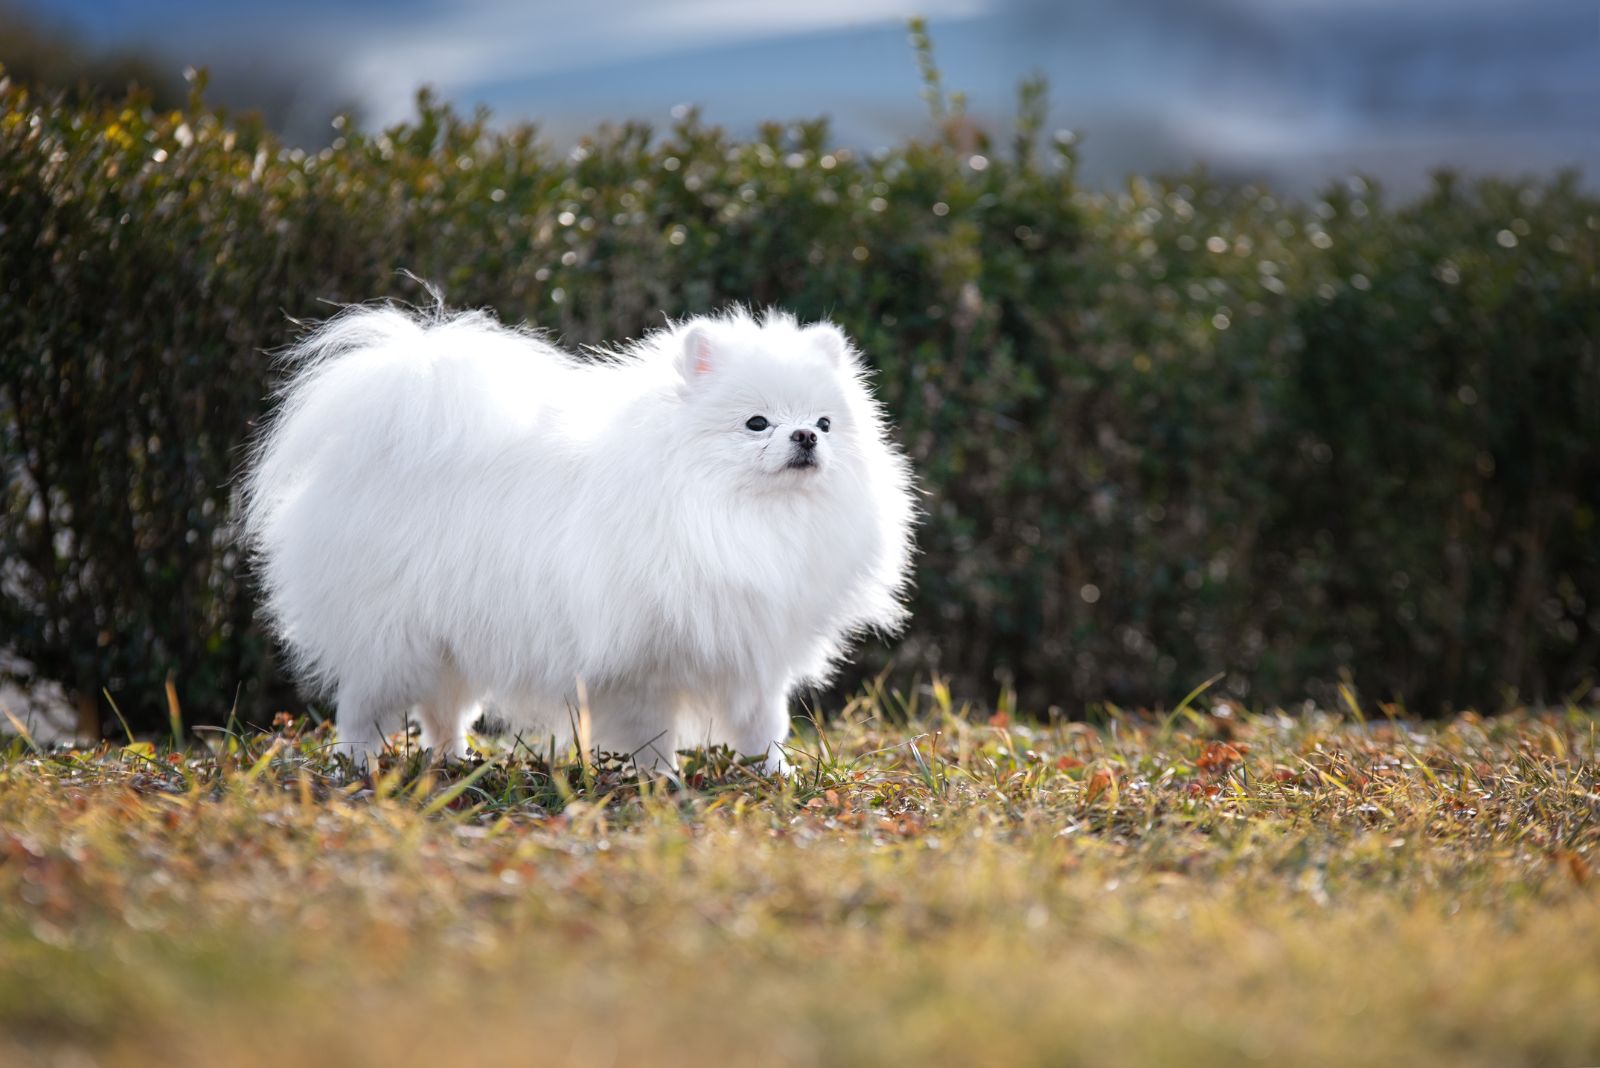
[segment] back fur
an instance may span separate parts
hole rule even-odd
[[[680,746],[722,742],[780,765],[791,689],[826,677],[855,635],[900,624],[913,514],[908,466],[891,445],[854,350],[831,325],[803,327],[781,312],[755,317],[741,310],[673,325],[619,352],[582,360],[480,314],[418,313],[387,306],[350,308],[295,345],[280,407],[257,444],[243,484],[243,524],[278,635],[306,684],[337,696],[340,745],[357,757],[371,754],[413,714],[422,722],[424,741],[444,755],[458,754],[476,705],[491,697],[516,730],[561,735],[584,696],[596,747],[666,765]]]

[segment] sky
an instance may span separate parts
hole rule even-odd
[[[1050,79],[1051,124],[1081,134],[1084,175],[1109,185],[1127,174],[1205,164],[1219,173],[1303,193],[1358,170],[1403,193],[1418,188],[1436,165],[1507,174],[1579,166],[1592,186],[1600,172],[1600,0],[588,0],[231,0],[12,0],[97,48],[139,47],[178,65],[207,65],[219,95],[245,94],[264,77],[291,86],[288,133],[307,142],[326,138],[332,111],[352,103],[368,125],[405,119],[422,83],[463,106],[488,105],[499,122],[533,120],[559,144],[602,122],[634,118],[665,124],[675,104],[700,104],[706,119],[746,133],[763,120],[830,116],[838,142],[868,149],[928,129],[904,21],[915,13],[927,17],[947,87],[966,90],[974,114],[1002,131],[1013,115],[1017,81],[1035,71]]]

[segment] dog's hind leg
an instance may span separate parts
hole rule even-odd
[[[453,664],[446,663],[441,668],[432,694],[419,704],[418,710],[422,731],[422,745],[433,752],[434,759],[439,761],[458,760],[467,755],[466,732],[476,705],[473,694]]]
[[[365,770],[386,747],[388,734],[405,729],[406,719],[402,706],[384,702],[378,694],[361,687],[341,684],[338,691],[336,720],[337,736],[334,752],[350,758],[359,769]]]
[[[587,696],[587,704],[581,708],[575,701],[573,707],[575,733],[582,741],[583,727],[577,718],[588,713],[588,744],[596,752],[628,757],[643,771],[671,771],[676,765],[678,695],[646,687],[611,687],[598,688]]]

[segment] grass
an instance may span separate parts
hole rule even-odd
[[[939,686],[915,695],[868,693],[822,729],[798,733],[795,781],[771,782],[722,753],[687,757],[681,785],[637,781],[615,764],[543,759],[522,749],[436,772],[407,755],[352,783],[325,755],[326,731],[283,720],[268,734],[220,734],[178,753],[145,744],[47,753],[20,739],[0,745],[0,1064],[209,1065],[351,1064],[796,1065],[1351,1064],[1600,1065],[1600,715],[1576,708],[1419,724],[1322,712],[1249,714],[1221,705],[1156,719],[1109,712],[1096,723],[1034,726],[964,713]]]

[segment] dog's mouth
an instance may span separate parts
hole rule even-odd
[[[785,469],[792,470],[803,470],[819,468],[819,464],[814,454],[809,452],[804,452],[793,456],[785,465]]]

